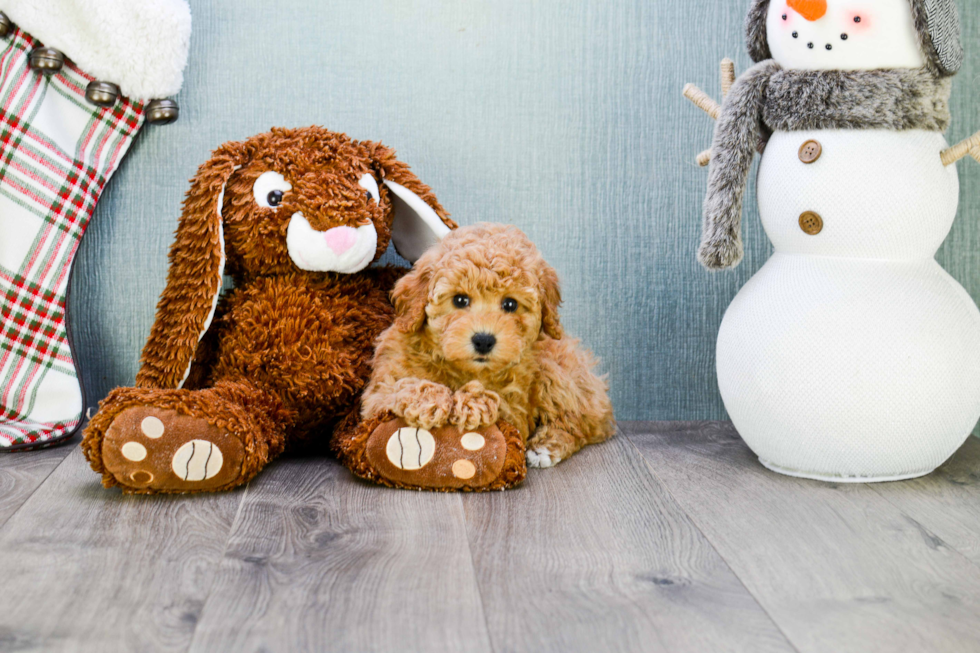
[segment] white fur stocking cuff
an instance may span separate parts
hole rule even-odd
[[[99,80],[118,84],[123,95],[132,99],[147,100],[175,95],[181,87],[188,53],[191,25],[190,10],[185,0],[0,0],[0,8],[13,23],[47,46],[60,50],[84,71]]]

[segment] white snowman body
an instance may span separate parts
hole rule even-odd
[[[980,418],[980,313],[967,292],[933,259],[955,219],[959,187],[955,166],[944,167],[939,154],[948,145],[940,132],[920,130],[816,130],[773,133],[762,157],[757,184],[761,219],[776,253],[736,296],[722,321],[717,344],[717,373],[723,401],[738,431],[766,467],[786,474],[826,480],[864,482],[908,478],[930,473],[960,447]],[[881,52],[892,52],[895,69],[917,63],[908,48],[917,47],[907,0],[881,0],[871,5],[875,13],[854,9],[855,2],[828,2],[826,13],[812,21],[792,9],[792,1],[771,3],[767,25],[773,57],[785,68],[831,68],[856,70],[889,67]],[[870,47],[843,29],[863,23]],[[847,60],[832,52],[842,44],[859,45]]]

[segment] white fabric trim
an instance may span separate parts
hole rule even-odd
[[[47,46],[61,50],[84,71],[100,80],[118,84],[123,95],[131,99],[146,100],[175,95],[181,87],[188,54],[191,25],[191,16],[186,0],[0,0],[0,9],[17,25]]]
[[[224,272],[226,260],[225,241],[223,234],[223,220],[221,212],[225,190],[224,184],[221,189],[217,200],[216,211],[218,222],[218,230],[220,253],[220,257],[219,268],[217,278],[217,287],[212,302],[212,306],[203,326],[202,330],[198,337],[199,344],[209,329],[215,315],[218,302],[222,292]],[[194,360],[193,353],[182,378],[177,388],[181,389],[189,376]],[[241,167],[235,166],[234,171]]]
[[[450,230],[428,204],[414,193],[405,187],[392,181],[384,180],[384,184],[392,191],[390,195],[394,211],[392,223],[392,240],[398,253],[407,260],[414,263],[427,249],[441,240]]]

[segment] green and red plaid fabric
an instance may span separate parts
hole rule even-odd
[[[84,412],[81,386],[66,330],[65,310],[69,276],[78,247],[104,186],[124,156],[143,121],[143,104],[120,98],[111,108],[96,107],[84,98],[90,77],[68,60],[61,72],[48,76],[29,69],[29,53],[41,44],[21,30],[0,41],[0,264],[0,449],[39,446],[70,436],[81,423]]]

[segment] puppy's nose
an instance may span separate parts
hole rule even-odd
[[[472,336],[471,340],[474,348],[478,354],[485,355],[490,353],[496,344],[496,339],[494,335],[486,333],[477,333]]]

